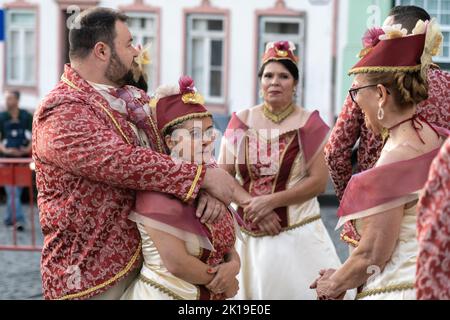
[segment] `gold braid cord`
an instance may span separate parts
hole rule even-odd
[[[410,290],[414,289],[414,284],[412,283],[399,283],[401,284],[389,286],[382,288],[373,289],[361,292],[356,295],[356,299],[361,299],[366,297],[369,296],[380,294],[393,292]]]

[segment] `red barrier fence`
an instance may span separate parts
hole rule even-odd
[[[34,207],[33,176],[34,164],[31,158],[0,158],[0,186],[28,187],[29,191],[30,213],[29,212],[31,232],[31,245],[21,245],[17,244],[16,212],[15,201],[12,201],[12,210],[13,226],[12,231],[13,235],[12,240],[12,244],[0,244],[0,250],[27,251],[41,251],[42,247],[36,245],[36,229],[34,213],[35,213]],[[14,199],[14,194],[15,190],[13,189],[12,199]]]

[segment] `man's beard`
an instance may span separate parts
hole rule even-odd
[[[124,85],[128,76],[128,74],[132,72],[131,71],[129,67],[128,69],[125,65],[120,59],[115,50],[112,50],[110,61],[107,69],[105,73],[105,76],[107,79],[120,87]]]

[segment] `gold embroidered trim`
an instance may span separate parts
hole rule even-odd
[[[57,300],[64,300],[80,298],[81,297],[89,294],[107,286],[114,282],[123,276],[129,271],[140,255],[141,250],[142,242],[140,241],[137,249],[130,261],[128,263],[123,270],[122,270],[117,274],[116,275],[105,282],[94,287],[88,289],[84,291],[78,293],[72,294],[67,295],[60,298]]]
[[[284,57],[270,57],[264,60],[263,63],[264,64],[270,61],[288,60],[289,60],[294,63],[297,67],[298,69],[297,62],[298,61],[294,60],[288,56]]]
[[[155,288],[165,294],[176,300],[187,300],[182,297],[166,287],[148,278],[141,274],[139,274],[138,279],[146,284],[151,286]]]
[[[266,104],[263,105],[263,114],[266,118],[275,123],[278,124],[288,117],[291,114],[295,111],[295,105],[291,102],[285,109],[278,114],[277,114],[273,112],[268,108]]]
[[[190,200],[194,192],[199,180],[202,173],[203,166],[201,165],[200,164],[197,168],[197,170],[196,175],[192,184],[184,200],[182,201],[186,202]]]
[[[414,284],[412,283],[408,283],[404,282],[406,283],[402,283],[395,285],[389,286],[382,288],[373,289],[361,292],[356,295],[356,299],[361,299],[365,297],[384,293],[388,293],[398,291],[402,291],[414,289]]]
[[[114,117],[113,115],[107,108],[97,101],[95,101],[96,104],[101,107],[111,120],[122,136],[128,144],[132,144],[128,138],[125,134],[120,126],[120,125]],[[74,89],[78,91],[83,91],[63,75],[61,77],[61,81],[62,81]]]
[[[359,242],[351,238],[346,235],[344,235],[340,238],[343,238],[341,239],[354,247],[357,247],[359,244]]]
[[[151,116],[149,114],[148,117],[152,129],[153,129],[157,143],[158,152],[160,153],[164,153],[163,150],[162,145],[162,141],[161,143],[159,132],[156,125],[153,120]]]
[[[196,118],[201,118],[208,117],[208,116],[212,117],[212,114],[209,112],[203,112],[201,113],[196,113],[190,114],[176,118],[168,123],[162,128],[161,133],[162,131],[162,136],[164,136],[167,129],[171,127],[181,123],[188,120]]]
[[[283,232],[299,228],[320,219],[321,218],[320,214],[317,214],[298,223],[288,227],[284,228],[282,228],[281,232]],[[253,237],[257,238],[269,236],[269,235],[263,232],[254,232],[246,230],[242,228],[241,227],[241,231],[246,234]]]
[[[398,71],[403,72],[413,72],[418,71],[421,69],[421,65],[417,65],[415,66],[391,66],[393,67],[387,66],[378,66],[360,67],[351,69],[348,73],[348,75],[350,75],[360,73],[382,72],[394,72]]]
[[[104,106],[99,102],[97,101],[95,101],[96,104],[101,107],[106,114],[107,114],[114,124],[119,131],[120,133],[128,144],[132,144],[128,138],[125,134],[120,126],[120,125],[114,117],[112,113]]]

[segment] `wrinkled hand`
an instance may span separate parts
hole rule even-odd
[[[262,196],[255,197],[248,201],[243,203],[244,209],[244,213],[246,213],[250,221],[257,224],[274,210],[275,208],[273,205],[272,195],[264,195]]]
[[[278,235],[281,231],[282,228],[280,224],[281,220],[278,215],[274,212],[273,211],[267,215],[257,224],[260,230],[272,236]]]
[[[228,287],[228,289],[224,292],[225,298],[229,299],[230,298],[234,297],[237,293],[239,289],[239,280],[238,282],[237,278],[233,278],[231,283]]]
[[[196,216],[201,219],[201,223],[213,223],[217,219],[223,216],[227,211],[227,207],[221,202],[204,191],[201,191],[199,197],[198,203],[197,205]]]
[[[331,277],[336,271],[336,269],[322,269],[319,273],[319,277],[310,285],[310,289],[316,289],[317,299],[320,300],[326,300],[343,299],[345,295],[345,291],[341,293],[340,292],[336,292],[335,288],[335,284]]]
[[[205,286],[212,292],[217,294],[221,293],[225,293],[229,288],[229,286],[233,284],[233,281],[239,272],[239,264],[235,261],[228,261],[230,262],[225,262],[215,267],[210,268],[207,273],[213,274],[215,273],[213,280]]]

